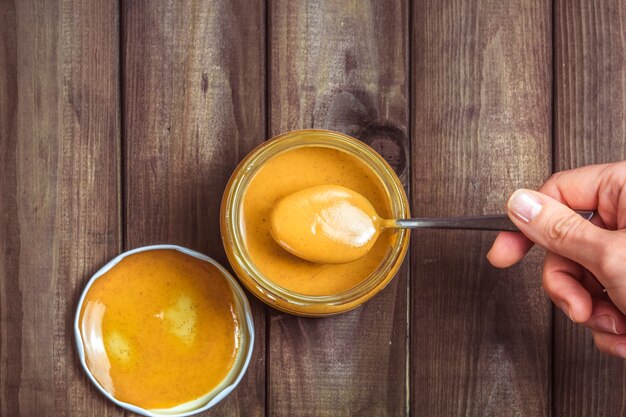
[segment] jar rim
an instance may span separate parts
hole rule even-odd
[[[336,306],[351,303],[367,295],[396,272],[407,250],[409,233],[406,229],[397,230],[398,236],[391,250],[382,263],[361,282],[348,290],[328,295],[311,295],[294,292],[274,283],[255,266],[247,250],[241,226],[243,198],[249,184],[266,161],[280,154],[303,147],[323,147],[335,149],[345,152],[358,159],[368,167],[379,179],[389,199],[393,218],[405,218],[409,216],[409,204],[402,184],[390,165],[373,149],[361,141],[341,133],[323,129],[306,129],[292,131],[276,136],[258,146],[244,158],[234,172],[225,191],[222,204],[223,236],[223,245],[231,245],[225,250],[232,263],[237,265],[253,281],[257,290],[273,301],[279,299],[290,304],[301,306],[330,305]],[[245,286],[249,285],[242,279]]]

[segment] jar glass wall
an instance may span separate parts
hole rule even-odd
[[[244,199],[249,185],[261,168],[273,158],[283,153],[304,147],[328,148],[344,152],[357,159],[378,179],[387,196],[392,218],[406,218],[410,216],[408,202],[402,185],[393,170],[378,153],[363,143],[353,138],[336,132],[321,130],[300,130],[286,133],[264,143],[251,152],[238,166],[231,177],[223,196],[220,217],[222,238],[226,253],[233,268],[240,280],[250,291],[267,304],[282,311],[305,316],[320,316],[340,313],[355,308],[375,295],[387,285],[400,267],[407,250],[409,239],[409,231],[400,229],[394,232],[396,237],[385,257],[372,272],[352,288],[334,294],[310,295],[295,292],[276,284],[270,276],[265,276],[254,263],[246,245],[243,216]]]

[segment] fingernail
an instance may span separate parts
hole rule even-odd
[[[538,215],[542,208],[542,203],[536,196],[526,190],[520,189],[515,192],[510,198],[508,202],[508,210],[512,212],[518,218],[527,223],[532,220]]]
[[[626,344],[622,343],[615,345],[614,349],[614,353],[619,356],[625,359],[626,359]]]
[[[568,316],[570,320],[574,322],[574,319],[572,318],[571,309],[568,303],[564,301],[562,301],[557,303],[557,306]]]
[[[616,327],[616,323],[612,316],[606,315],[601,315],[599,316],[590,318],[589,325],[595,329],[606,332],[614,334],[618,334]]]

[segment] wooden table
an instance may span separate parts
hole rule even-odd
[[[411,196],[413,213],[424,216],[499,213],[508,195],[518,187],[537,187],[554,171],[586,164],[626,159],[626,0],[529,0],[263,1],[0,0],[0,409],[3,416],[130,416],[104,399],[88,381],[77,363],[71,323],[80,291],[92,273],[122,250],[155,243],[173,243],[196,249],[226,263],[218,229],[218,208],[225,183],[239,160],[256,145],[280,132],[308,127],[333,129],[357,136],[381,152],[395,168]],[[477,232],[421,231],[413,233],[411,254],[392,284],[373,300],[353,312],[327,319],[305,319],[279,313],[252,299],[257,341],[248,373],[237,390],[206,416],[626,416],[626,368],[623,361],[603,356],[594,349],[590,334],[553,310],[541,288],[541,252],[536,250],[519,266],[500,272],[484,260],[494,234]]]

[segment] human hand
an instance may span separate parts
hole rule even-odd
[[[509,216],[523,234],[512,232],[500,232],[487,256],[492,265],[502,268],[511,266],[521,260],[535,242],[547,250],[543,271],[543,287],[552,301],[574,321],[591,328],[596,346],[603,352],[626,358],[626,161],[618,163],[588,166],[555,174],[538,191],[518,190],[509,199],[507,206]],[[596,210],[597,214],[588,222],[568,207],[583,210]]]

